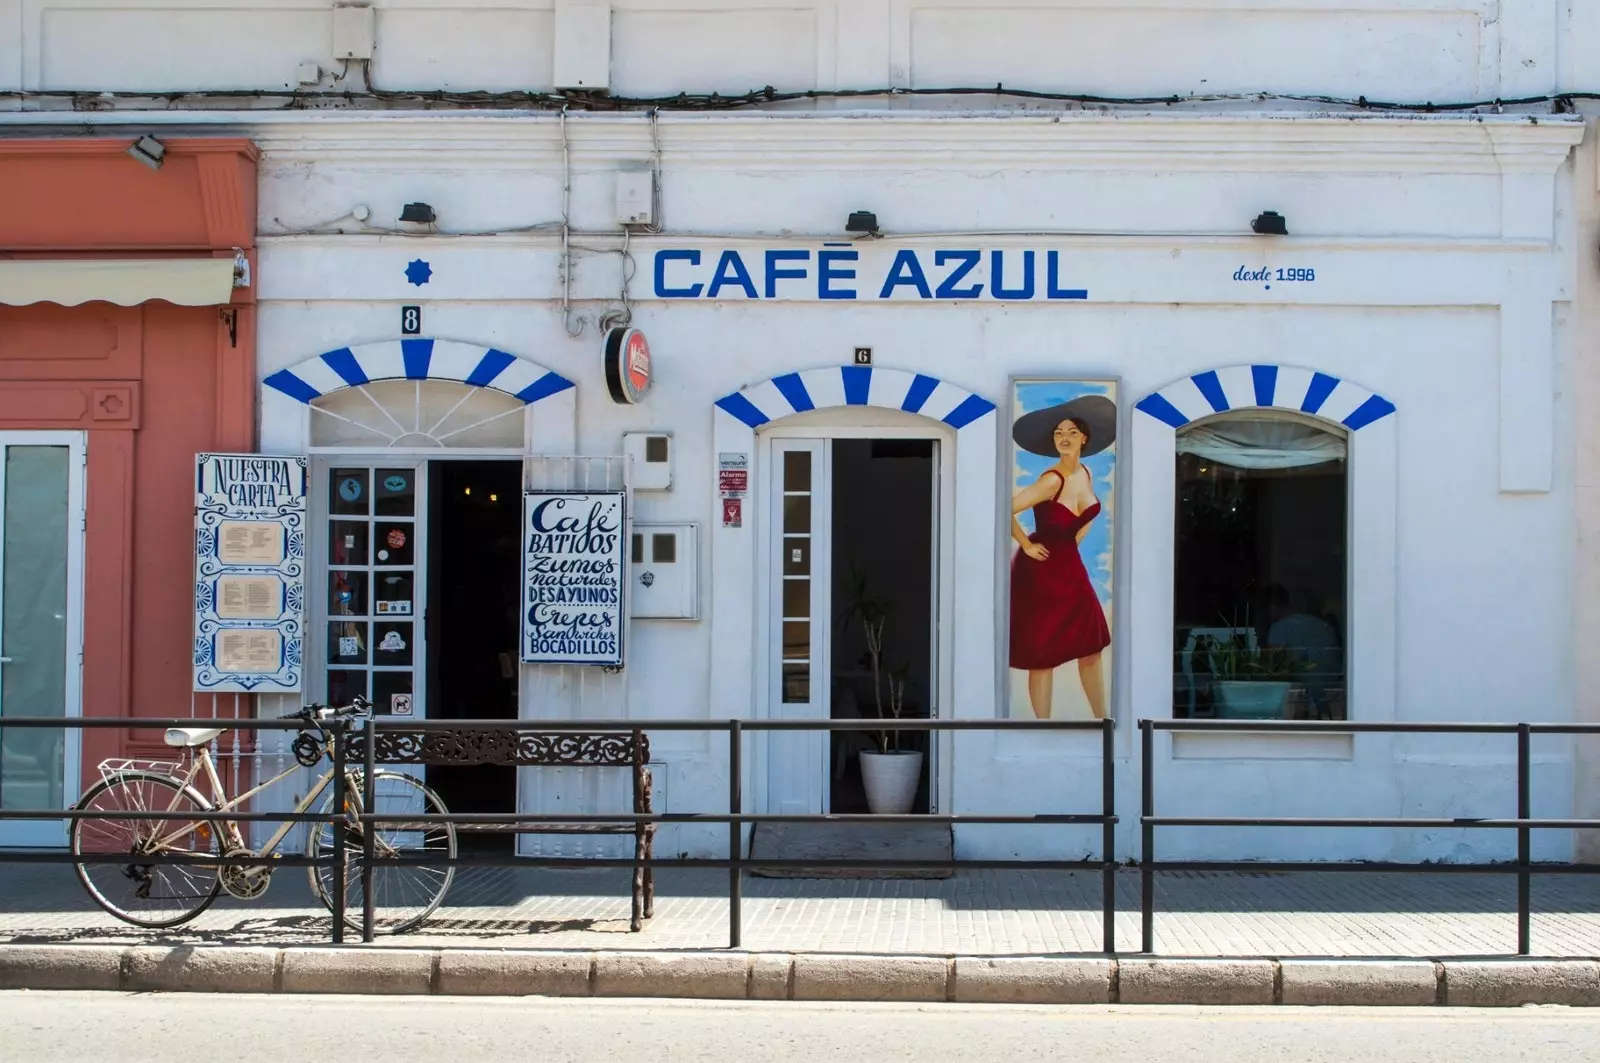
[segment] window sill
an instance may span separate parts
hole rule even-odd
[[[1352,760],[1354,755],[1354,736],[1350,734],[1288,734],[1268,732],[1232,731],[1221,733],[1206,733],[1190,731],[1172,732],[1172,758],[1180,759]]]

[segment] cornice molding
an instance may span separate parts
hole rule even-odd
[[[1552,174],[1586,132],[1578,116],[1348,116],[1281,114],[1247,116],[1139,115],[948,115],[874,113],[870,114],[661,116],[658,133],[666,167],[678,170],[915,169],[992,171],[998,166],[1027,170],[1114,171],[1154,167],[1164,171],[1413,172],[1472,174]],[[523,167],[552,170],[562,164],[561,124],[548,114],[492,117],[454,114],[264,124],[250,129],[269,172],[276,165],[338,162],[343,166],[392,168]],[[568,143],[574,167],[588,170],[647,159],[652,149],[648,119],[632,116],[584,116],[567,120]]]

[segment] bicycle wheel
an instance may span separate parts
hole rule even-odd
[[[76,873],[90,896],[111,915],[134,925],[155,928],[173,927],[195,918],[215,900],[221,887],[215,865],[140,862],[139,857],[151,855],[216,854],[219,822],[204,817],[213,807],[196,791],[174,778],[154,773],[128,772],[103,780],[86,791],[76,807],[87,812],[193,812],[197,819],[75,818],[69,831],[72,855],[82,858],[117,858],[108,862],[76,863]]]
[[[456,856],[456,834],[453,824],[392,822],[374,825],[374,850],[377,857],[422,858],[420,863],[373,868],[374,928],[377,933],[392,934],[408,931],[424,921],[440,905],[454,876],[454,866],[446,861]],[[382,770],[374,775],[375,815],[444,814],[447,810],[436,794],[413,776]],[[347,835],[345,897],[347,926],[360,930],[362,923],[363,883],[360,862],[363,845],[361,830],[351,829]],[[330,865],[309,867],[312,890],[333,911],[335,869]],[[313,858],[333,854],[333,825],[328,822],[312,828],[306,853]],[[353,795],[361,794],[361,772],[351,773]],[[323,803],[322,814],[331,817],[335,805],[332,795]]]

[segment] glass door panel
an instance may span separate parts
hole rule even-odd
[[[69,443],[39,445],[0,439],[0,807],[10,811],[60,809],[76,795],[68,795],[69,748],[77,748],[65,729],[3,728],[4,717],[63,717],[77,714],[78,663],[75,555],[82,530],[75,511],[80,502],[75,475],[81,450]],[[56,845],[65,842],[59,821],[0,821],[0,845]]]
[[[343,706],[359,695],[370,698],[378,714],[421,716],[418,669],[423,656],[416,648],[419,580],[418,565],[425,552],[419,540],[425,529],[420,470],[415,466],[338,465],[330,469],[327,482],[326,650],[326,702]]]
[[[770,577],[769,635],[770,715],[780,719],[827,719],[830,701],[827,660],[831,567],[828,562],[831,522],[828,483],[828,450],[822,440],[779,439],[772,442],[768,561]],[[829,745],[826,731],[772,732],[768,740],[768,810],[784,814],[825,812],[825,752]]]

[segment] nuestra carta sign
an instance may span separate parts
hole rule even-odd
[[[625,497],[623,492],[534,492],[524,495],[525,576],[524,581],[522,659],[525,663],[622,665],[625,574]]]
[[[871,301],[1076,301],[1090,297],[1064,251],[1057,249],[904,246],[873,240],[859,243],[829,243],[814,247],[678,247],[655,250],[653,257],[653,293],[656,298],[676,300],[783,301],[844,300]]]

